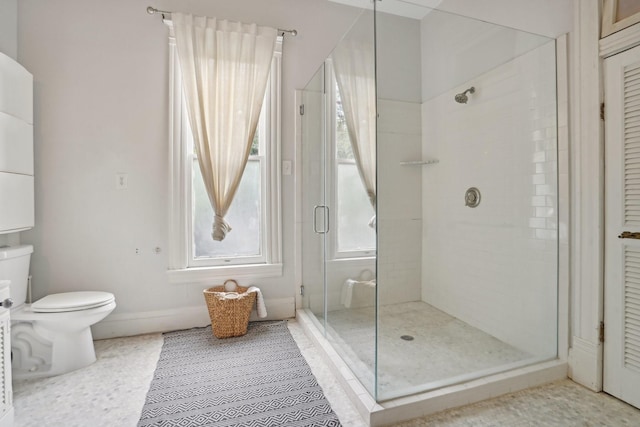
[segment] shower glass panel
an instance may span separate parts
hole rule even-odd
[[[454,384],[555,358],[557,354],[557,256],[558,232],[555,40],[400,1],[384,0],[376,14],[377,100],[377,239],[377,400],[383,400]]]
[[[398,0],[371,3],[377,10],[364,10],[302,92],[302,269],[304,309],[360,382],[379,401],[448,386],[557,358],[558,193],[557,188],[557,130],[555,40]]]
[[[372,10],[363,10],[353,25],[302,92],[304,113],[301,119],[303,171],[302,216],[304,305],[333,347],[371,394],[375,394],[376,235],[375,230],[375,108],[374,15]]]
[[[315,232],[322,230],[323,225],[324,211],[320,206],[324,205],[325,182],[324,177],[324,145],[325,133],[324,64],[315,74],[301,93],[302,112],[301,119],[301,129],[303,145],[302,154],[302,168],[304,172],[302,178],[303,191],[302,196],[302,226],[303,286],[302,291],[304,307],[311,312],[318,321],[320,326],[324,329],[326,316],[325,307],[324,236]]]

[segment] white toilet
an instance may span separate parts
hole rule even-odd
[[[15,379],[44,377],[58,375],[90,365],[96,358],[90,326],[102,320],[114,310],[116,306],[114,295],[106,292],[71,292],[48,295],[31,304],[26,304],[27,289],[30,258],[34,248],[30,245],[8,247],[0,247],[0,279],[11,280],[10,289],[13,306],[10,314],[11,322],[12,372]]]

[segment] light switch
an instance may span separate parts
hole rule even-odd
[[[128,174],[121,173],[117,173],[119,174],[116,174],[116,183],[115,188],[118,190],[122,190],[127,189],[128,183]]]
[[[285,175],[291,175],[292,173],[292,161],[288,160],[284,160],[282,163],[282,174]]]

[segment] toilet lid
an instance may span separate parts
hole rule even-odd
[[[99,307],[112,303],[115,299],[113,294],[106,292],[82,291],[71,292],[52,294],[44,297],[35,302],[31,305],[31,309],[35,312],[63,312],[76,311]]]

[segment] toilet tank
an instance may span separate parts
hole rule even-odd
[[[0,247],[0,280],[11,280],[10,289],[11,297],[14,302],[14,308],[25,303],[27,293],[30,258],[33,251],[33,246],[29,245],[19,245],[21,246]]]

